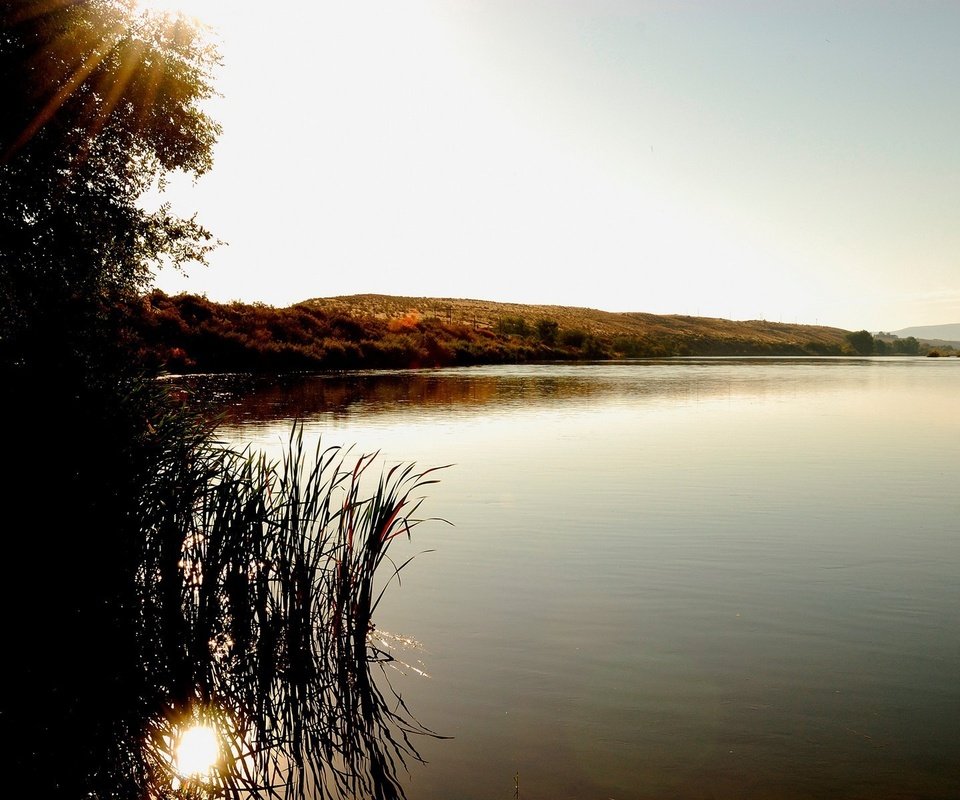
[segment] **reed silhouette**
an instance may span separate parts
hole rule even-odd
[[[216,719],[226,757],[216,776],[217,791],[231,795],[403,797],[397,770],[419,756],[411,735],[431,733],[414,719],[381,670],[392,657],[372,641],[373,615],[386,587],[403,566],[388,561],[390,541],[411,534],[420,500],[414,493],[435,482],[434,469],[417,473],[412,465],[396,467],[381,475],[371,496],[363,495],[360,484],[376,460],[370,455],[353,458],[341,448],[318,449],[307,457],[300,428],[294,429],[283,461],[271,464],[261,456],[214,447],[203,450],[201,459],[172,463],[143,509],[144,549],[137,584],[143,618],[141,652],[145,684],[161,690],[152,705],[163,713],[146,720],[152,731],[147,754],[149,783],[160,788],[168,781],[170,727],[183,717]],[[388,574],[379,584],[376,577],[384,566]]]
[[[129,381],[121,397],[87,386],[85,402],[48,396],[42,413],[40,395],[21,417],[39,424],[43,413],[62,415],[72,406],[70,426],[29,425],[13,432],[21,462],[7,487],[31,512],[8,531],[7,559],[13,569],[2,590],[11,650],[0,723],[11,771],[40,797],[403,797],[400,773],[418,754],[414,735],[435,735],[417,722],[389,681],[390,654],[374,639],[374,614],[386,588],[404,565],[389,560],[390,544],[419,525],[420,492],[436,481],[436,472],[405,465],[374,476],[376,458],[333,447],[306,452],[300,428],[295,428],[280,462],[220,445],[213,426],[175,407],[155,384]],[[222,758],[202,786],[190,786],[177,774],[173,750],[185,726],[202,722],[216,729]]]

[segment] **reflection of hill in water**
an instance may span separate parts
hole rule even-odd
[[[422,411],[449,409],[461,414],[482,410],[548,407],[573,401],[616,399],[650,401],[706,401],[712,398],[754,396],[824,388],[820,359],[797,359],[788,380],[781,369],[775,376],[769,371],[770,360],[709,360],[624,363],[612,365],[568,365],[448,369],[419,372],[388,372],[295,376],[201,375],[177,378],[175,384],[196,403],[221,416],[227,424],[331,415],[335,417],[392,415],[416,408]],[[820,377],[815,385],[809,379],[815,368]]]

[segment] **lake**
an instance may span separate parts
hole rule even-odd
[[[395,556],[416,555],[377,613],[377,628],[420,644],[390,640],[404,666],[388,674],[420,722],[450,739],[417,741],[429,765],[411,764],[406,783],[410,800],[514,798],[552,798],[956,798],[960,790],[960,359],[797,359],[691,359],[329,375],[266,381],[199,380],[225,410],[224,438],[277,452],[295,418],[303,418],[307,438],[380,454],[384,464],[451,465],[427,491],[421,515],[450,521],[422,523]]]

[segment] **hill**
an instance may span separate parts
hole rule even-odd
[[[895,331],[889,332],[901,338],[912,336],[920,340],[926,340],[930,341],[937,340],[955,342],[960,341],[960,323],[953,323],[953,324],[917,326],[910,327]]]
[[[888,338],[908,339],[912,337],[929,348],[937,348],[955,350],[960,349],[960,323],[954,324],[909,327],[887,334]]]
[[[427,319],[432,318],[481,330],[505,333],[523,333],[524,328],[532,331],[542,321],[556,321],[560,339],[563,332],[575,331],[595,337],[605,343],[625,345],[629,339],[636,350],[648,355],[721,354],[760,354],[774,350],[781,354],[810,354],[839,353],[844,351],[846,331],[831,327],[775,323],[764,321],[732,321],[724,319],[675,315],[660,315],[638,312],[612,312],[580,307],[503,303],[486,300],[392,296],[371,294],[309,299],[305,303],[328,311],[392,320],[406,318]]]
[[[562,360],[691,355],[836,355],[854,353],[848,331],[830,327],[642,313],[617,313],[574,307],[501,303],[481,300],[360,295],[313,299],[285,308],[239,303],[219,304],[194,295],[169,296],[156,290],[122,311],[129,323],[132,345],[144,363],[172,371],[309,371],[329,369],[396,368]]]

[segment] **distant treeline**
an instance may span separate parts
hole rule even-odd
[[[696,318],[667,318],[675,328],[633,327],[628,332],[564,325],[542,314],[541,307],[532,307],[529,315],[516,312],[518,305],[489,324],[471,324],[463,320],[426,315],[412,311],[392,316],[368,314],[358,310],[338,310],[310,301],[283,308],[235,302],[222,305],[189,293],[171,296],[157,290],[119,310],[126,320],[133,346],[145,365],[174,372],[216,372],[235,371],[276,372],[374,368],[407,368],[565,360],[585,360],[686,355],[837,355],[862,353],[867,344],[862,332],[854,334],[836,329],[810,328],[809,339],[798,338],[797,326],[791,326],[788,339],[775,323],[744,323]],[[679,319],[686,327],[676,327]]]
[[[912,356],[921,355],[929,356],[952,355],[957,352],[952,345],[944,343],[934,345],[919,340],[912,336],[901,338],[893,334],[879,333],[875,336],[865,330],[848,333],[846,339],[858,355],[908,355]]]

